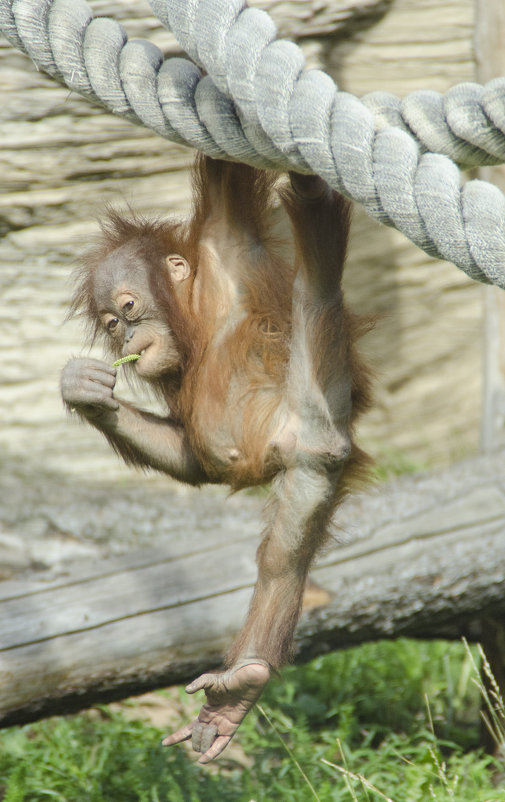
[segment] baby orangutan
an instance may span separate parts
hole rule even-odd
[[[228,653],[225,673],[206,673],[188,686],[188,692],[204,689],[207,697],[197,719],[163,741],[167,746],[190,738],[203,764],[220,754],[264,689],[271,672],[289,659],[306,577],[314,555],[325,539],[329,520],[352,480],[367,461],[353,441],[354,418],[369,404],[369,379],[354,347],[364,325],[344,307],[341,282],[349,225],[349,203],[317,177],[294,174],[278,190],[276,176],[247,166],[198,157],[194,172],[194,205],[187,222],[150,222],[109,213],[100,242],[86,258],[73,303],[74,311],[84,311],[97,334],[102,332],[112,356],[141,355],[131,368],[163,398],[170,411],[165,418],[152,415],[118,399],[114,393],[116,368],[91,358],[72,359],[63,370],[61,385],[64,402],[102,433],[127,463],[154,468],[188,484],[223,483],[234,489],[271,482],[267,527],[257,554],[258,578],[246,623]],[[282,260],[270,229],[272,197],[277,191],[290,219],[295,248],[294,265]]]

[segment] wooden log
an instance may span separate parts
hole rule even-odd
[[[483,449],[488,452],[504,448],[505,440],[505,294],[496,287],[485,287],[483,401],[482,405],[481,444]],[[475,28],[474,41],[476,68],[476,80],[483,84],[505,73],[505,54],[503,48],[505,33],[505,7],[502,0],[475,0]],[[493,676],[501,692],[505,694],[505,618],[490,614],[483,620],[481,642]],[[503,164],[495,167],[482,168],[479,172],[480,177],[497,185],[501,190],[505,192],[505,168]],[[481,728],[482,740],[488,752],[496,753],[496,743],[483,720]],[[480,678],[490,694],[494,692],[487,672],[483,666]]]
[[[72,567],[65,576],[50,580],[7,581],[0,584],[0,726],[18,724],[188,680],[200,672],[219,665],[228,644],[242,623],[255,579],[256,539],[239,535],[223,543],[217,537],[203,542],[197,531],[181,545],[175,542],[164,549],[143,550],[120,557]],[[505,612],[505,454],[477,458],[436,474],[403,480],[350,500],[342,509],[336,524],[347,543],[333,544],[319,560],[311,576],[325,591],[326,603],[306,609],[297,631],[297,660],[304,660],[314,655],[367,640],[400,636],[479,638],[479,622],[488,613],[499,619]]]

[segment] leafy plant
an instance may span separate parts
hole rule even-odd
[[[287,668],[282,679],[271,684],[262,698],[261,706],[247,718],[224,759],[204,769],[195,765],[188,751],[181,746],[166,750],[160,746],[162,732],[144,720],[145,706],[140,699],[97,709],[76,716],[62,717],[0,732],[0,801],[5,802],[254,802],[271,802],[276,799],[288,802],[431,802],[504,802],[505,796],[503,767],[479,748],[479,708],[480,704],[479,651],[459,643],[399,641],[366,645],[321,657],[304,666]],[[198,701],[176,689],[155,696],[170,717],[179,714],[186,718],[198,709]],[[494,713],[488,712],[499,739],[503,739],[503,702],[497,687],[488,694]]]

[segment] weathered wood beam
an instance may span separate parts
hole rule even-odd
[[[296,40],[326,37],[348,38],[378,22],[391,8],[393,0],[349,0],[336,3],[332,0],[249,0],[249,5],[266,11],[271,15],[277,26],[279,36]],[[129,0],[105,0],[94,11],[122,22],[128,30],[129,36],[145,38],[147,34],[154,38],[168,56],[182,53],[180,46],[170,32],[164,30],[157,18],[145,15],[145,7],[138,8]]]
[[[393,0],[355,0],[348,2],[336,3],[330,0],[254,0],[249,4],[262,8],[272,15],[277,23],[280,36],[296,39],[328,37],[347,37],[378,22],[391,7]]]
[[[485,287],[485,319],[483,401],[481,435],[482,433],[482,447],[488,452],[505,446],[505,294],[496,287]],[[505,35],[505,6],[502,0],[475,0],[475,32],[474,37],[476,68],[476,80],[483,84],[505,73],[505,54],[503,46]],[[505,166],[481,168],[479,172],[480,177],[497,185],[501,190],[505,192]]]
[[[139,551],[123,557],[72,567],[65,576],[51,581],[9,581],[0,583],[0,726],[16,724],[188,680],[200,671],[219,665],[225,649],[243,620],[256,576],[255,561],[256,539],[238,536],[224,544],[214,540],[202,548],[202,534],[195,532],[183,550],[175,543],[165,549]],[[479,638],[481,619],[505,616],[505,454],[472,460],[433,475],[405,479],[353,499],[345,505],[337,521],[349,544],[331,546],[319,560],[311,576],[327,592],[325,605],[306,610],[297,632],[297,658],[301,659],[367,640],[400,636]]]
[[[484,328],[483,391],[481,433],[481,446],[488,453],[505,446],[505,294],[496,287],[484,287]],[[502,0],[474,0],[475,20],[474,47],[476,67],[476,80],[483,84],[505,73],[505,55],[503,44],[505,37],[505,6]],[[484,620],[481,643],[493,675],[501,691],[505,693],[505,616],[497,615]],[[501,190],[505,192],[505,166],[482,168],[479,172],[480,177],[497,185]],[[497,747],[488,729],[484,724],[481,729],[483,742],[490,753],[494,753]],[[490,679],[485,670],[481,670],[481,680],[492,695]]]

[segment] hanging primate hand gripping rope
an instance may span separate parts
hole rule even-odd
[[[145,40],[128,40],[122,26],[110,18],[96,18],[83,0],[0,0],[0,28],[14,45],[28,54],[39,68],[91,100],[171,140],[186,143],[214,157],[227,158],[256,165],[319,174],[335,189],[363,205],[372,217],[399,230],[430,255],[450,260],[475,280],[505,287],[505,197],[494,185],[475,179],[462,185],[458,167],[497,164],[505,161],[505,76],[482,86],[471,83],[457,85],[444,95],[429,91],[414,92],[402,100],[385,92],[371,94],[360,99],[339,90],[329,76],[318,70],[306,70],[301,50],[291,42],[277,39],[275,26],[267,13],[247,6],[242,0],[150,0],[154,12],[173,33],[193,61],[177,58],[164,60],[160,49]],[[209,73],[203,78],[199,66]]]

